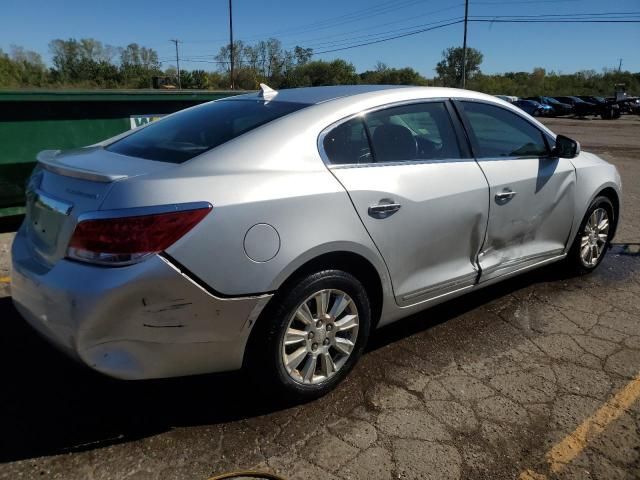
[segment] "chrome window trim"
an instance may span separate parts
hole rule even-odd
[[[83,221],[92,220],[132,217],[168,213],[208,208],[212,210],[213,206],[208,202],[202,201],[200,202],[192,202],[176,204],[169,204],[144,207],[136,207],[119,209],[105,210],[101,210],[80,214],[77,220],[77,224]]]
[[[430,164],[447,163],[476,162],[475,158],[462,158],[458,159],[454,158],[452,159],[448,158],[446,159],[437,159],[404,161],[382,162],[374,162],[355,164],[328,164],[327,167],[332,170],[335,169],[359,168],[372,167],[372,168],[379,167],[386,167],[410,165],[419,165]]]
[[[474,158],[420,159],[422,160],[383,162],[372,162],[352,164],[332,164],[324,148],[324,140],[328,133],[337,127],[359,116],[363,117],[368,114],[373,112],[401,106],[440,102],[444,104],[447,115],[451,115],[446,106],[446,102],[451,99],[444,97],[433,97],[435,98],[415,99],[393,102],[369,108],[342,118],[332,123],[323,129],[318,136],[317,145],[320,156],[327,168],[331,169],[354,168],[376,167],[426,164],[437,163],[448,163],[468,161],[475,161]],[[452,129],[455,136],[459,137],[452,123]],[[453,123],[455,119],[449,119]]]

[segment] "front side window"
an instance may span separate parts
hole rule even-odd
[[[548,154],[548,148],[541,131],[518,115],[501,107],[475,102],[461,102],[464,108],[464,112],[476,141],[476,158],[521,157],[540,157]]]
[[[455,159],[460,158],[460,151],[450,118],[445,106],[442,102],[425,103],[399,106],[372,112],[365,116],[365,121],[370,134],[375,162],[390,162],[413,161],[440,159]]]
[[[107,146],[107,150],[128,156],[173,163],[182,163],[260,126],[303,108],[307,104],[284,102],[267,102],[260,100],[223,100],[209,103],[183,111],[154,123]]]

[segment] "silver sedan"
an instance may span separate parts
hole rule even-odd
[[[615,232],[620,210],[621,181],[616,168],[591,153],[581,152],[577,142],[556,134],[517,108],[494,97],[463,90],[421,87],[348,86],[294,89],[277,92],[264,86],[261,91],[196,106],[93,146],[67,152],[43,151],[28,185],[28,214],[13,243],[12,295],[17,309],[36,330],[65,352],[94,369],[120,379],[144,379],[244,369],[270,392],[309,398],[326,393],[345,377],[362,353],[371,330],[431,306],[558,260],[577,273],[590,272],[600,264]]]

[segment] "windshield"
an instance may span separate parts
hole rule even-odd
[[[183,111],[152,124],[106,147],[107,150],[124,155],[172,163],[182,163],[262,125],[308,106],[307,104],[283,102],[267,102],[260,100],[224,100],[209,103]]]

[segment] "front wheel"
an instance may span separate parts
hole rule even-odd
[[[322,396],[334,388],[349,372],[363,352],[369,334],[371,313],[367,294],[361,283],[352,274],[337,270],[326,270],[304,277],[289,289],[277,293],[253,333],[248,346],[246,368],[257,384],[266,392],[283,394],[290,398],[305,400]]]
[[[602,261],[609,247],[610,237],[613,231],[612,228],[614,220],[615,210],[610,200],[607,197],[601,196],[595,199],[590,206],[582,222],[571,249],[568,255],[568,260],[573,270],[580,274],[592,272]]]

